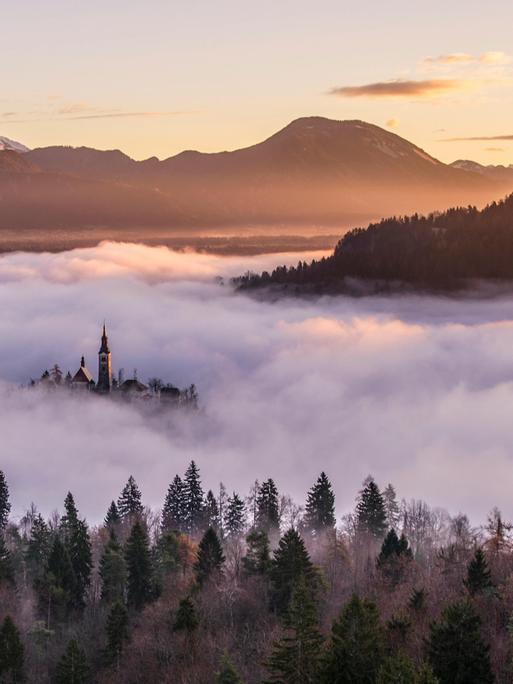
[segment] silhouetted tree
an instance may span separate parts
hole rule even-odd
[[[142,513],[143,509],[141,493],[135,480],[131,474],[118,499],[117,508],[119,516],[123,519],[127,518],[132,519]]]
[[[213,577],[219,576],[222,571],[222,567],[225,560],[221,545],[218,537],[214,529],[209,527],[203,536],[199,544],[198,549],[197,559],[194,566],[197,583],[202,584]]]
[[[278,491],[274,482],[271,478],[263,482],[258,491],[256,498],[256,525],[259,530],[264,531],[268,534],[279,531],[280,521]]]
[[[7,614],[0,628],[0,682],[10,682],[14,683],[24,681],[24,675],[23,671],[24,665],[24,648],[17,628],[11,617]]]
[[[34,581],[40,579],[44,574],[50,553],[52,545],[51,535],[47,525],[40,513],[39,513],[32,522],[31,528],[26,550],[26,559],[28,567]]]
[[[199,621],[194,604],[191,598],[188,596],[181,600],[172,626],[173,631],[184,631],[191,633],[196,630],[199,624]]]
[[[376,680],[376,684],[416,684],[417,680],[417,675],[415,666],[412,660],[401,652],[388,657],[380,668]]]
[[[199,470],[194,461],[191,462],[185,473],[184,486],[184,494],[186,522],[186,530],[190,536],[195,536],[202,530],[204,519],[204,496],[200,479]]]
[[[121,546],[117,540],[115,533],[111,531],[109,540],[106,545],[100,560],[99,567],[99,573],[101,580],[101,596],[102,600],[108,603],[118,602],[124,600],[127,577],[127,571],[125,557]]]
[[[309,491],[305,510],[304,523],[306,529],[317,534],[328,529],[332,529],[336,525],[335,514],[335,498],[331,484],[325,473],[322,472],[314,485]]]
[[[270,574],[271,584],[271,607],[284,616],[288,609],[293,589],[302,576],[313,597],[318,590],[318,575],[311,561],[303,540],[297,531],[291,528],[280,539],[278,547],[274,552],[274,557],[271,564]]]
[[[57,665],[55,680],[55,684],[87,684],[90,680],[91,674],[84,651],[79,646],[76,640],[72,639],[69,643],[63,655]]]
[[[51,627],[52,617],[62,621],[68,614],[74,604],[74,597],[76,593],[76,580],[68,550],[59,537],[55,536],[48,560],[47,570],[43,577],[36,584],[36,590],[39,596],[41,611],[47,620],[47,628]]]
[[[377,540],[381,540],[385,536],[387,526],[386,519],[386,514],[383,497],[373,479],[369,478],[360,493],[356,511],[358,529],[369,534]]]
[[[162,511],[161,524],[162,531],[185,531],[187,514],[185,496],[186,498],[185,486],[181,478],[177,474],[169,485]]]
[[[9,491],[6,479],[3,471],[0,469],[0,531],[6,527],[11,507],[9,499]]]
[[[493,583],[491,577],[491,573],[484,553],[482,549],[478,548],[475,553],[474,557],[469,563],[467,571],[467,578],[463,581],[471,596],[473,596],[493,587]]]
[[[245,525],[245,505],[243,500],[239,497],[237,493],[233,492],[232,496],[228,498],[228,502],[225,519],[225,526],[227,535],[232,538],[237,538],[243,534]]]
[[[119,669],[120,664],[120,660],[124,645],[127,640],[129,635],[128,630],[129,618],[127,610],[122,602],[118,601],[113,604],[108,616],[106,624],[106,631],[107,641],[104,653],[107,664]]]
[[[70,559],[74,575],[74,582],[72,592],[72,600],[75,607],[82,608],[85,603],[85,594],[90,583],[92,564],[92,551],[87,526],[84,520],[79,519],[77,509],[72,494],[69,492],[65,500],[65,514],[62,518],[60,527],[66,549]]]
[[[388,529],[396,529],[399,523],[400,515],[400,508],[397,501],[395,489],[392,484],[388,484],[383,492],[383,496],[386,518],[386,524]]]
[[[264,575],[269,571],[271,567],[270,546],[268,537],[266,533],[262,531],[258,531],[254,530],[248,534],[246,540],[247,546],[246,555],[243,557],[242,562],[245,573],[249,575]]]
[[[222,539],[223,533],[217,501],[211,489],[209,490],[205,499],[204,514],[203,518],[205,527],[212,527]]]
[[[151,599],[152,593],[152,567],[148,536],[144,528],[140,522],[136,520],[126,544],[125,553],[125,558],[127,570],[127,602],[129,606],[139,610]]]
[[[107,528],[111,529],[115,529],[118,524],[121,520],[121,518],[115,501],[112,501],[107,511],[106,515],[104,519],[104,524]]]

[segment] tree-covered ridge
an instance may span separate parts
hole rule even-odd
[[[483,528],[472,528],[466,517],[431,508],[422,501],[399,501],[390,483],[382,490],[371,476],[364,481],[353,510],[338,521],[335,515],[335,493],[327,474],[322,472],[305,497],[304,507],[281,493],[272,478],[253,485],[246,497],[223,487],[205,494],[198,466],[192,461],[184,475],[172,478],[160,512],[145,508],[141,491],[132,475],[109,507],[102,525],[93,527],[84,520],[71,492],[65,496],[62,512],[45,519],[33,505],[18,522],[10,518],[9,485],[0,470],[0,682],[70,683],[202,683],[335,684],[491,684],[511,681],[513,654],[511,627],[513,612],[513,541],[510,527],[495,508]]]
[[[421,288],[443,289],[460,287],[471,279],[502,279],[509,280],[513,278],[513,194],[502,201],[493,203],[480,211],[474,207],[456,208],[426,216],[392,217],[370,225],[366,229],[356,228],[345,235],[336,246],[333,255],[311,263],[301,262],[295,267],[278,267],[271,273],[247,274],[234,281],[243,289],[276,284],[288,290],[323,292],[350,291],[354,285],[350,279],[363,279],[373,281],[377,289],[384,289],[394,282]]]

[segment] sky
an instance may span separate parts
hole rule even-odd
[[[427,3],[331,0],[262,0],[255,4],[233,0],[179,2],[175,0],[77,0],[73,3],[57,0],[0,1],[2,83],[0,93],[0,134],[33,147],[60,144],[122,150],[138,160],[152,156],[165,158],[186,149],[213,151],[238,148],[261,141],[297,117],[319,115],[337,119],[362,119],[393,130],[446,162],[465,157],[484,163],[513,164],[513,69],[511,35],[513,4],[508,0],[497,0],[485,6],[478,0],[431,1]]]
[[[131,473],[138,480],[145,504],[159,509],[169,482],[195,458],[200,468],[205,488],[217,489],[219,482],[245,496],[255,479],[274,478],[280,490],[300,504],[322,468],[328,473],[336,491],[338,517],[352,510],[363,479],[372,474],[381,488],[392,482],[400,498],[425,500],[432,506],[469,514],[474,525],[482,524],[494,505],[502,509],[505,520],[513,520],[512,488],[511,411],[513,404],[513,294],[484,289],[467,298],[415,296],[261,300],[235,293],[227,283],[219,285],[214,278],[293,261],[298,255],[264,255],[249,258],[179,253],[160,247],[105,242],[96,247],[55,254],[6,254],[0,258],[0,426],[2,445],[0,465],[9,483],[15,519],[34,502],[45,515],[60,507],[68,490],[72,491],[82,514],[94,523],[102,520],[110,500],[116,498]],[[95,396],[84,399],[19,387],[55,363],[75,373],[82,354],[95,377],[101,325],[106,316],[114,371],[123,367],[128,378],[136,366],[139,379],[158,376],[181,387],[196,383],[201,398],[198,414],[141,414],[136,408]]]

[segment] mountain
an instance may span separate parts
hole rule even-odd
[[[7,150],[11,150],[20,153],[28,152],[29,148],[22,144],[18,142],[2,136],[0,136],[0,151]]]
[[[24,189],[10,197],[5,191],[6,174],[0,180],[0,227],[16,227],[23,216],[23,226],[49,227],[54,220],[70,228],[98,226],[121,226],[144,230],[154,226],[169,228],[214,227],[291,226],[310,230],[314,227],[335,226],[339,229],[367,222],[388,214],[442,209],[455,204],[483,204],[513,188],[510,179],[492,179],[473,171],[443,164],[418,147],[395,134],[361,121],[336,121],[319,117],[297,119],[261,143],[240,150],[207,154],[189,150],[161,161],[155,158],[137,162],[118,150],[101,151],[84,147],[46,147],[27,152],[22,156],[34,165],[32,183],[25,183],[19,175],[10,179],[11,191],[18,181]],[[134,212],[127,211],[134,203],[136,196],[140,203]],[[73,202],[79,197],[81,212],[74,209]],[[49,193],[46,201],[41,186]],[[15,199],[23,197],[23,207]]]
[[[513,165],[506,166],[502,165],[482,165],[476,162],[468,160],[457,160],[451,164],[451,167],[462,170],[469,171],[490,179],[493,181],[506,182],[513,182]]]

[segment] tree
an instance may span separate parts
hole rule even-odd
[[[131,520],[136,517],[141,515],[143,508],[141,500],[142,496],[137,484],[131,474],[118,499],[117,508],[120,517],[123,519],[127,518]]]
[[[72,591],[72,599],[75,607],[82,608],[85,604],[85,594],[89,585],[92,567],[92,551],[86,522],[79,519],[77,509],[72,495],[69,491],[65,501],[65,514],[61,519],[61,531],[71,563],[75,579]]]
[[[194,604],[191,598],[188,596],[181,600],[172,626],[173,631],[184,631],[191,633],[196,630],[199,624],[199,621]]]
[[[440,684],[438,678],[435,676],[431,667],[429,664],[423,663],[418,670],[416,675],[415,684]]]
[[[431,625],[427,646],[428,656],[435,675],[439,678],[441,684],[460,684],[469,683],[490,684],[494,683],[494,677],[491,669],[488,646],[484,644],[480,634],[481,620],[472,605],[467,601],[461,601],[448,605],[443,611],[440,619]]]
[[[243,534],[245,525],[245,505],[243,500],[239,497],[237,493],[233,492],[232,496],[228,498],[228,502],[226,514],[225,527],[227,535],[232,538],[238,538]]]
[[[126,562],[122,548],[117,539],[115,533],[111,530],[110,537],[104,550],[99,563],[99,573],[101,581],[101,596],[102,600],[108,603],[124,601],[127,576]]]
[[[152,567],[148,536],[141,523],[137,520],[133,526],[125,547],[125,558],[127,569],[127,601],[129,606],[139,610],[151,599],[152,593]]]
[[[398,527],[400,516],[400,508],[397,501],[395,489],[392,484],[388,484],[382,494],[384,503],[386,519],[386,524],[388,529],[394,529]]]
[[[315,600],[311,590],[306,584],[305,579],[301,575],[296,582],[284,622],[287,632],[274,646],[273,651],[267,665],[271,675],[268,681],[274,684],[308,684],[317,680],[318,671],[323,639],[318,629],[317,609]]]
[[[304,519],[304,524],[306,529],[316,534],[335,527],[336,522],[335,517],[335,498],[331,484],[325,473],[322,472],[314,485],[308,493]]]
[[[55,684],[87,684],[90,680],[90,669],[88,665],[84,651],[79,646],[76,640],[72,639],[68,644],[66,650],[57,665],[55,680]]]
[[[26,560],[34,580],[40,579],[44,574],[50,553],[51,547],[51,536],[48,527],[40,513],[32,520],[32,523],[26,553]]]
[[[404,561],[411,560],[413,556],[407,540],[403,534],[399,539],[394,529],[391,529],[388,533],[384,540],[379,554],[376,561],[377,566],[382,572],[387,577],[394,583],[400,581],[404,568]]]
[[[379,670],[378,675],[376,680],[376,684],[416,684],[417,680],[417,674],[413,661],[402,653],[398,653],[387,658]]]
[[[187,516],[185,497],[185,485],[180,477],[177,474],[169,485],[162,511],[161,522],[161,528],[163,532],[176,531],[183,532],[186,528],[186,514]]]
[[[14,622],[8,614],[4,620],[0,629],[0,681],[4,682],[22,682],[24,679],[23,673],[24,661],[24,649],[19,632]]]
[[[104,519],[104,525],[109,529],[113,529],[120,523],[121,519],[116,503],[112,501],[107,511],[106,515]]]
[[[9,514],[11,509],[11,505],[9,501],[9,491],[6,479],[3,471],[0,469],[0,531],[6,527],[8,520]]]
[[[244,570],[247,575],[263,575],[267,574],[271,567],[270,546],[268,537],[265,532],[254,530],[248,534],[246,540],[247,546],[246,555],[242,560]]]
[[[333,623],[330,641],[321,670],[320,681],[324,684],[375,684],[378,672],[383,663],[384,653],[384,637],[376,605],[367,599],[361,599],[355,593],[343,610],[339,618]]]
[[[0,532],[0,586],[5,583],[14,583],[14,570],[11,555],[5,543],[4,535]]]
[[[280,540],[278,547],[275,551],[270,570],[271,588],[271,607],[283,616],[287,612],[294,587],[302,576],[310,592],[315,596],[318,589],[318,575],[311,561],[303,540],[297,531],[291,527]]]
[[[186,471],[184,480],[184,502],[186,530],[190,536],[196,536],[202,530],[204,519],[204,496],[199,473],[199,470],[194,461],[192,461]]]
[[[471,596],[482,592],[493,587],[493,583],[491,577],[491,573],[484,553],[482,549],[478,547],[473,558],[469,563],[467,571],[467,577],[464,581],[464,583]]]
[[[356,509],[357,525],[359,530],[372,536],[377,540],[381,540],[385,534],[387,525],[386,520],[386,512],[383,497],[373,479],[369,478],[364,484],[363,488],[360,492],[359,498]]]
[[[256,498],[256,526],[260,531],[264,531],[268,534],[279,532],[280,523],[279,502],[277,487],[272,479],[268,479],[267,481],[263,482],[258,491]]]
[[[215,673],[216,681],[217,684],[243,684],[243,681],[237,672],[231,659],[226,652],[221,659],[219,671]]]
[[[217,501],[211,489],[209,490],[206,497],[204,508],[203,520],[206,527],[212,527],[222,539],[223,533]]]
[[[210,579],[221,574],[223,564],[225,559],[219,539],[214,529],[209,527],[203,536],[199,544],[197,558],[194,568],[197,582],[201,585]]]
[[[121,655],[125,642],[129,637],[128,628],[129,619],[127,610],[121,601],[116,601],[113,605],[107,618],[106,627],[106,631],[107,641],[104,653],[107,664],[119,669]]]
[[[46,618],[48,630],[50,629],[53,616],[59,620],[65,619],[73,606],[76,589],[76,579],[67,548],[56,534],[48,559],[47,568],[42,578],[36,581],[35,587],[39,597],[41,612]]]

